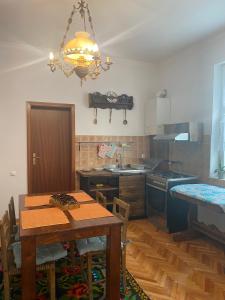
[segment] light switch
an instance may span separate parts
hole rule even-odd
[[[10,174],[10,176],[16,176],[16,171],[11,171]]]

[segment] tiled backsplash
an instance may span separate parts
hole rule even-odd
[[[116,164],[117,155],[115,154],[113,158],[103,158],[98,157],[98,148],[99,144],[103,143],[107,143],[111,142],[116,144],[118,146],[122,144],[127,144],[130,146],[124,149],[124,155],[123,164],[130,164],[141,163],[144,154],[144,158],[149,158],[149,138],[144,136],[110,136],[80,135],[76,135],[76,170],[87,169],[98,167],[102,167],[109,164]]]
[[[197,175],[203,180],[208,180],[209,175],[210,153],[210,135],[205,135],[202,142],[199,143],[195,142],[176,142],[170,144],[170,160],[179,161],[183,164],[173,165],[173,169],[182,172]]]
[[[210,184],[217,185],[225,187],[225,180],[220,180],[216,178],[210,178],[209,172],[210,168],[210,135],[205,135],[201,143],[179,142],[170,144],[170,160],[177,160],[183,163],[177,167],[174,165],[173,169],[178,171],[195,175],[198,175],[202,181]]]

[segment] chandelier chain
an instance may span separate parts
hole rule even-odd
[[[92,33],[94,40],[95,38],[95,33],[90,12],[88,4],[85,0],[80,0],[77,7],[74,3],[73,8],[73,9],[67,22],[67,26],[64,34],[63,37],[62,41],[60,45],[60,52],[61,52],[65,45],[65,41],[66,43],[68,33],[73,20],[73,17],[76,11],[80,11],[79,12],[84,23],[84,30],[87,31],[86,20],[85,14],[86,16],[85,9],[87,12],[88,19]]]
[[[65,45],[66,39],[67,39],[67,35],[70,29],[71,23],[72,25],[73,15],[75,14],[76,10],[76,6],[74,5],[73,4],[73,8],[67,23],[67,26],[64,34],[63,39],[60,46],[60,52],[61,52]]]
[[[92,21],[92,19],[89,8],[88,3],[86,6],[87,9],[88,19],[92,32],[94,38],[95,40],[95,33]]]

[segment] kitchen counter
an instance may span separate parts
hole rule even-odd
[[[77,171],[78,174],[85,177],[102,176],[111,176],[109,177],[116,176],[128,176],[145,174],[149,172],[149,170],[147,169],[142,170],[132,169],[126,168],[128,169],[122,169],[120,170],[116,169],[112,171],[110,170],[106,170],[98,171],[94,170],[88,171],[80,171],[82,170]]]
[[[81,170],[77,171],[78,174],[83,177],[117,177],[121,174],[117,173],[113,173],[109,171],[104,170],[100,171],[93,170],[89,171],[82,171]]]
[[[130,204],[130,218],[141,218],[146,216],[145,207],[145,177],[146,170],[140,170],[140,173],[125,173],[121,174],[118,172],[113,172],[105,170],[99,171],[92,170],[87,172],[83,171],[77,171],[80,178],[80,188],[85,191],[89,194],[94,198],[96,197],[96,191],[100,191],[106,196],[107,202],[107,207],[112,205],[114,197],[118,197],[122,200]]]

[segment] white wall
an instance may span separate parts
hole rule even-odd
[[[144,135],[144,122],[143,118],[144,106],[144,102],[147,98],[151,98],[156,89],[156,69],[154,65],[141,62],[114,59],[114,64],[111,70],[103,74],[95,81],[87,81],[81,89],[78,77],[73,76],[67,79],[60,71],[52,74],[46,65],[47,60],[30,66],[28,62],[39,58],[35,55],[24,51],[24,47],[7,48],[0,43],[1,54],[0,63],[0,139],[1,143],[0,152],[0,191],[1,195],[0,208],[0,216],[6,208],[11,194],[17,199],[18,194],[26,193],[27,187],[26,138],[26,101],[46,101],[51,102],[74,103],[76,107],[76,134],[87,135]],[[98,124],[94,126],[93,121],[94,116],[93,109],[88,109],[88,93],[97,91],[104,93],[108,91],[114,91],[119,94],[124,93],[134,96],[134,109],[127,112],[128,126],[122,125],[123,115],[122,111],[113,111],[112,120],[110,125],[108,121],[109,115],[109,110],[99,110],[98,115]],[[9,175],[10,171],[16,171],[17,175],[13,177]]]
[[[159,88],[166,88],[171,99],[172,103],[172,122],[195,120],[203,121],[205,125],[205,133],[210,133],[211,129],[211,118],[213,95],[213,80],[214,64],[218,63],[225,60],[225,31],[204,41],[202,41],[180,52],[166,60],[159,63]]]
[[[225,61],[225,32],[198,43],[180,52],[159,64],[159,88],[166,88],[172,103],[172,112],[171,121],[175,122],[190,121],[203,121],[205,134],[211,134],[212,122],[212,108],[215,94],[214,91],[214,74],[215,64]],[[199,206],[198,213],[199,221],[208,224],[215,224],[221,231],[225,231],[225,224],[224,215],[214,213]],[[208,155],[205,157],[209,158],[211,156]],[[208,161],[204,163],[208,165]]]

